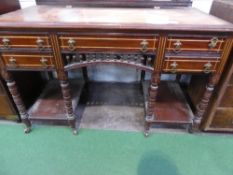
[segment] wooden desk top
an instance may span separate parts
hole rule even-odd
[[[166,9],[126,9],[112,8],[108,9],[102,8],[70,8],[51,6],[35,6],[19,10],[0,16],[0,27],[7,28],[7,27],[16,28],[61,28],[82,28],[127,29],[135,29],[158,30],[175,30],[198,31],[206,31],[233,32],[233,25],[216,17],[204,13],[196,9],[192,8]]]

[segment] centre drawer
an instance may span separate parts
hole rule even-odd
[[[215,72],[218,68],[220,61],[218,58],[196,58],[178,57],[166,57],[163,64],[163,71],[166,72],[174,73],[179,72],[185,72],[202,73],[208,73]]]
[[[23,35],[22,36],[16,35],[10,35],[12,36],[6,35],[0,35],[0,49],[6,50],[15,49],[22,49],[26,48],[31,49],[33,48],[34,49],[40,50],[51,49],[51,45],[48,36],[40,35],[31,36]]]
[[[40,68],[47,69],[54,68],[54,60],[52,55],[24,55],[18,54],[20,55],[12,54],[2,54],[2,56],[1,56],[6,67],[11,69],[24,68]]]
[[[166,45],[166,51],[176,53],[180,53],[189,51],[210,52],[216,52],[218,53],[222,51],[224,46],[225,40],[224,38],[220,37],[211,37],[201,38],[183,37],[177,37],[173,36],[175,37],[168,37],[168,39]]]
[[[103,36],[97,37],[77,36],[61,36],[59,37],[60,45],[61,49],[64,50],[68,51],[83,50],[88,51],[86,50],[97,51],[128,51],[153,52],[157,49],[158,42],[157,38],[153,36],[147,37],[149,36],[141,37],[118,37],[114,36],[104,37]]]

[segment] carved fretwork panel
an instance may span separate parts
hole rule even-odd
[[[65,64],[65,68],[70,69],[82,67],[90,65],[93,65],[101,63],[104,64],[124,64],[127,66],[135,67],[146,71],[152,71],[153,69],[154,62],[155,58],[155,54],[136,54],[128,53],[130,54],[124,53],[125,54],[119,53],[77,53],[73,54],[63,54],[63,60]]]

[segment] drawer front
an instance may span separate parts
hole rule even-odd
[[[174,52],[176,53],[188,51],[198,51],[217,52],[221,52],[223,49],[225,39],[216,37],[199,39],[193,38],[173,37],[169,37],[166,44],[166,50],[170,52]]]
[[[125,38],[117,37],[81,37],[65,36],[61,36],[59,37],[60,43],[60,47],[61,45],[62,50],[73,51],[77,49],[77,50],[81,50],[108,51],[108,50],[113,51],[137,51],[144,52],[155,51],[157,47],[158,43],[158,40],[154,37],[123,37]]]
[[[233,108],[224,108],[222,109],[217,109],[212,121],[212,122],[210,126],[212,128],[229,128],[233,129]]]
[[[214,72],[218,69],[218,65],[220,61],[221,60],[215,59],[197,59],[175,58],[169,58],[164,60],[163,69],[164,72],[176,73],[177,72],[197,72],[209,73]]]
[[[54,68],[54,63],[53,56],[49,55],[25,55],[7,54],[2,54],[2,57],[3,61],[7,68],[11,68],[15,69],[20,68],[43,68],[45,69]]]
[[[49,37],[47,36],[13,36],[1,35],[0,38],[0,49],[6,49],[8,50],[12,48],[32,48],[40,50],[49,49],[51,48],[51,46],[49,41]]]

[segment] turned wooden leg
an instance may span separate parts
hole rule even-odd
[[[210,75],[205,91],[200,101],[197,105],[196,107],[196,111],[193,122],[193,126],[196,130],[200,128],[199,127],[201,123],[203,117],[205,113],[209,103],[209,101],[213,93],[215,85],[218,83],[219,79],[220,76],[217,74],[212,74],[214,75]]]
[[[29,117],[28,112],[27,114],[26,109],[23,102],[17,87],[16,83],[13,79],[10,73],[6,71],[4,77],[4,78],[7,83],[8,88],[12,96],[14,102],[19,112],[22,122],[25,124],[26,128],[24,130],[25,133],[29,133],[31,130],[31,123],[28,117]]]
[[[88,72],[87,67],[83,67],[82,70],[83,77],[86,84],[89,80],[88,75]]]
[[[148,135],[150,126],[149,122],[150,123],[154,121],[154,108],[157,95],[158,91],[158,87],[160,80],[160,74],[155,72],[152,74],[151,83],[149,88],[148,99],[148,103],[146,115],[145,120],[146,121],[145,128],[145,135]]]
[[[67,118],[69,124],[72,129],[74,134],[77,134],[76,123],[75,125],[76,121],[76,118],[73,111],[72,104],[71,96],[70,91],[69,84],[67,80],[65,81],[60,81],[60,86],[61,84],[62,91],[65,107]]]
[[[140,81],[143,83],[145,79],[145,71],[142,70],[141,72]]]

